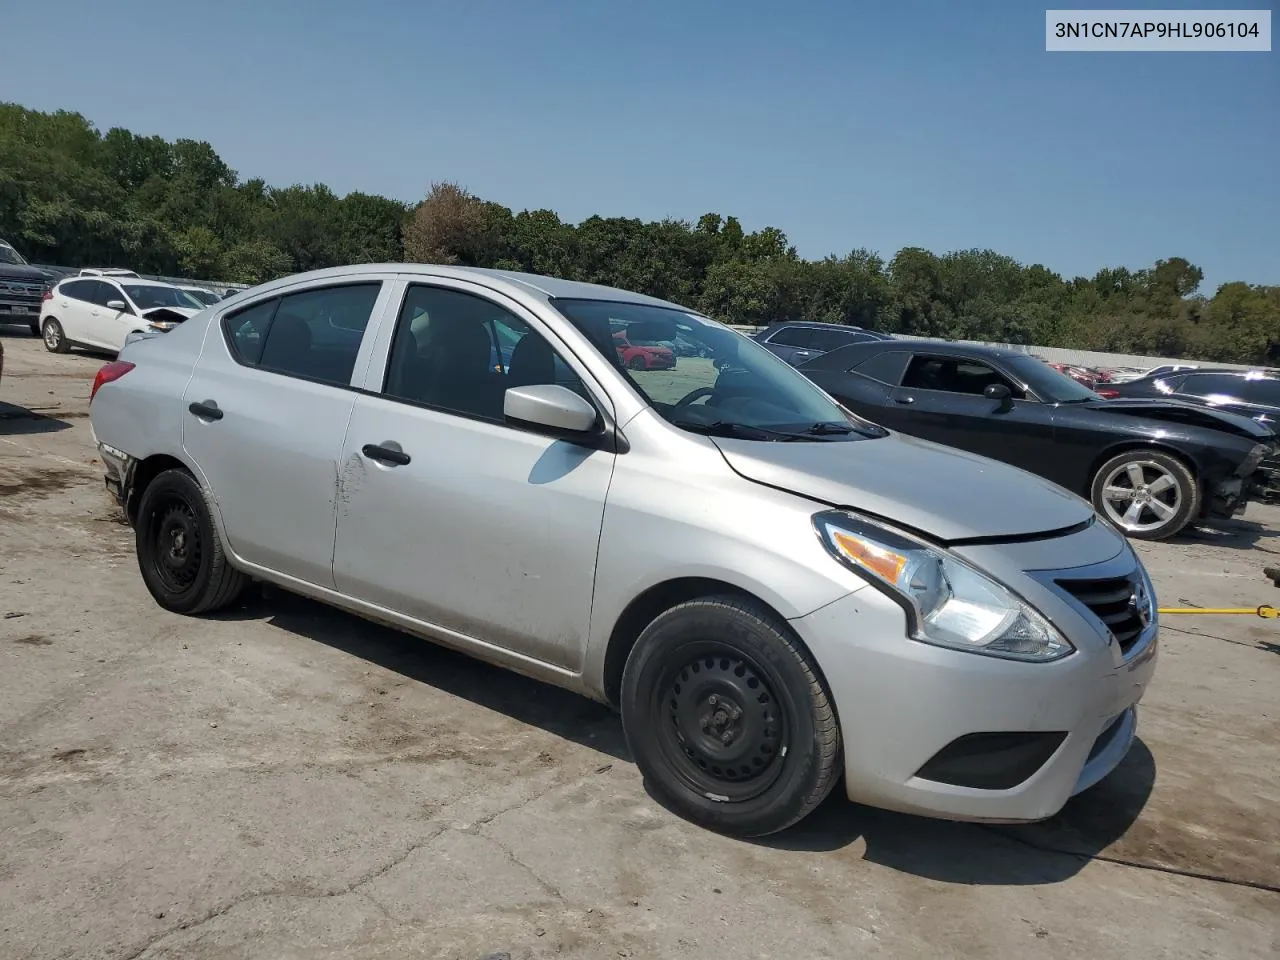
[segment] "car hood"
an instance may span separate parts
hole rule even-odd
[[[1095,514],[1089,502],[1035,475],[997,461],[894,432],[888,436],[855,441],[817,442],[769,442],[714,438],[730,467],[746,479],[807,497],[832,506],[845,507],[876,516],[948,543],[990,538],[1021,540],[1091,522]]]
[[[0,278],[26,280],[43,282],[51,278],[51,274],[46,271],[29,265],[25,265],[0,262]]]
[[[142,317],[148,320],[156,322],[180,322],[193,316],[200,311],[193,308],[165,307],[158,307],[142,311]]]
[[[1276,436],[1269,427],[1247,417],[1175,399],[1147,398],[1121,398],[1107,400],[1089,401],[1078,406],[1109,413],[1218,430],[1258,442],[1273,443]]]

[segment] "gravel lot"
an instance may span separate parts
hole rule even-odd
[[[1242,617],[1167,617],[1161,662],[1140,722],[1140,741],[1116,774],[1047,823],[1014,829],[943,823],[855,808],[836,795],[807,823],[765,843],[736,842],[691,827],[651,801],[628,757],[617,718],[598,706],[287,594],[252,600],[234,614],[196,621],[162,613],[143,590],[128,529],[119,523],[103,488],[88,428],[87,391],[102,357],[51,355],[16,327],[0,327],[6,354],[0,389],[0,958],[365,958],[690,957],[1278,957],[1280,945],[1280,622]],[[1242,520],[1143,550],[1164,605],[1253,605],[1280,600],[1260,571],[1280,554],[1280,509],[1251,506]]]

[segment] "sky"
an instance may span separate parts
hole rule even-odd
[[[431,2],[427,0],[222,0],[217,4],[152,0],[112,0],[109,16],[97,2],[6,2],[0,97],[35,109],[80,111],[99,127],[209,141],[238,174],[278,185],[324,182],[340,193],[358,190],[416,202],[436,180],[450,180],[515,210],[550,208],[572,223],[591,215],[694,220],[706,211],[737,216],[747,230],[776,225],[808,259],[869,247],[888,258],[905,245],[936,251],[985,247],[1072,276],[1182,255],[1204,269],[1206,295],[1228,280],[1280,284],[1280,48],[1268,53],[1047,53],[1044,6],[1006,0],[859,2],[677,0],[576,0]],[[1161,7],[1234,8],[1248,3],[1165,3]]]

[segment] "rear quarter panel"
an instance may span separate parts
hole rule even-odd
[[[120,379],[104,385],[92,401],[90,411],[94,435],[99,440],[137,459],[165,453],[181,460],[182,398],[201,348],[207,316],[184,323],[173,331],[126,345],[117,358],[135,364],[134,369]]]

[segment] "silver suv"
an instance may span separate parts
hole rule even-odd
[[[811,812],[843,774],[848,797],[877,806],[948,818],[1012,821],[1043,819],[1115,768],[1135,738],[1136,706],[1154,670],[1157,646],[1154,590],[1131,546],[1083,500],[1019,469],[893,433],[854,416],[760,344],[677,304],[605,287],[515,273],[395,263],[291,275],[228,298],[160,337],[140,335],[97,375],[90,412],[107,477],[134,526],[141,577],[161,607],[193,615],[230,605],[251,579],[275,584],[617,706],[635,760],[658,796],[689,819],[727,833],[758,836],[783,829]],[[706,353],[633,369],[625,350],[681,337]]]

